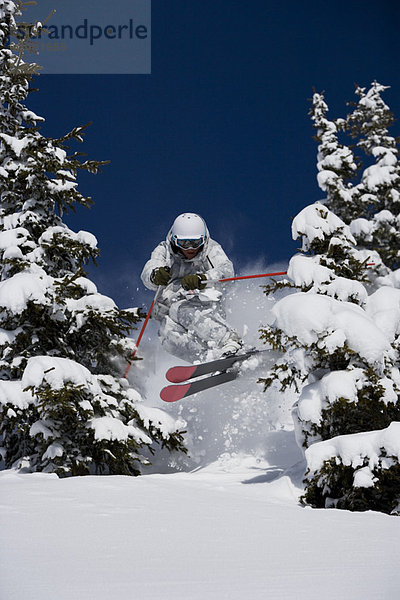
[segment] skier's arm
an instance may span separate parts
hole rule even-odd
[[[150,258],[145,265],[142,272],[141,277],[142,281],[147,288],[152,290],[156,290],[158,286],[154,284],[151,280],[151,275],[155,269],[162,267],[169,266],[169,259],[168,252],[166,246],[166,242],[161,242],[153,251]]]
[[[207,261],[210,267],[206,273],[206,277],[210,280],[227,278],[235,276],[232,262],[229,259],[220,245],[212,239],[207,253]]]

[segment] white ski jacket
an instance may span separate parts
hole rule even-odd
[[[167,266],[171,269],[171,283],[162,292],[157,303],[159,307],[155,314],[156,318],[160,318],[162,313],[166,314],[170,305],[176,298],[176,292],[182,290],[180,281],[185,275],[192,274],[206,274],[207,278],[211,280],[233,277],[234,273],[232,262],[229,259],[222,248],[218,243],[210,238],[207,231],[205,244],[200,252],[192,259],[186,259],[180,251],[174,252],[171,246],[171,230],[168,234],[166,241],[161,242],[153,251],[149,260],[144,267],[141,276],[142,281],[147,288],[152,290],[156,290],[157,286],[151,282],[150,277],[153,270],[160,267]],[[160,310],[163,305],[166,310]]]

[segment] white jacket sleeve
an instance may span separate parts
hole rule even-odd
[[[229,259],[220,245],[212,239],[210,242],[207,254],[207,259],[210,267],[206,273],[207,279],[211,280],[227,278],[235,276],[232,262]]]
[[[143,283],[148,289],[155,290],[157,289],[157,286],[151,282],[150,277],[154,269],[165,266],[170,266],[170,257],[166,245],[165,241],[159,244],[153,251],[150,258],[147,262],[144,267],[141,275],[141,279]]]

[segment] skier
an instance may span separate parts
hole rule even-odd
[[[190,362],[200,359],[208,359],[236,353],[244,346],[238,333],[229,326],[225,319],[221,284],[207,284],[207,280],[215,280],[233,276],[233,265],[219,244],[211,238],[204,220],[199,215],[192,213],[183,213],[176,218],[166,238],[153,251],[150,259],[144,266],[141,277],[145,286],[153,291],[162,285],[162,290],[154,307],[153,316],[160,322],[159,333],[162,345],[167,352]]]

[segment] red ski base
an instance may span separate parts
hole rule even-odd
[[[167,371],[166,376],[167,380],[173,383],[180,383],[191,378],[198,368],[197,364],[190,366],[186,366],[172,367]]]
[[[165,387],[161,390],[160,395],[161,399],[166,402],[175,402],[182,399],[189,390],[192,385],[189,383],[184,385],[173,385]]]

